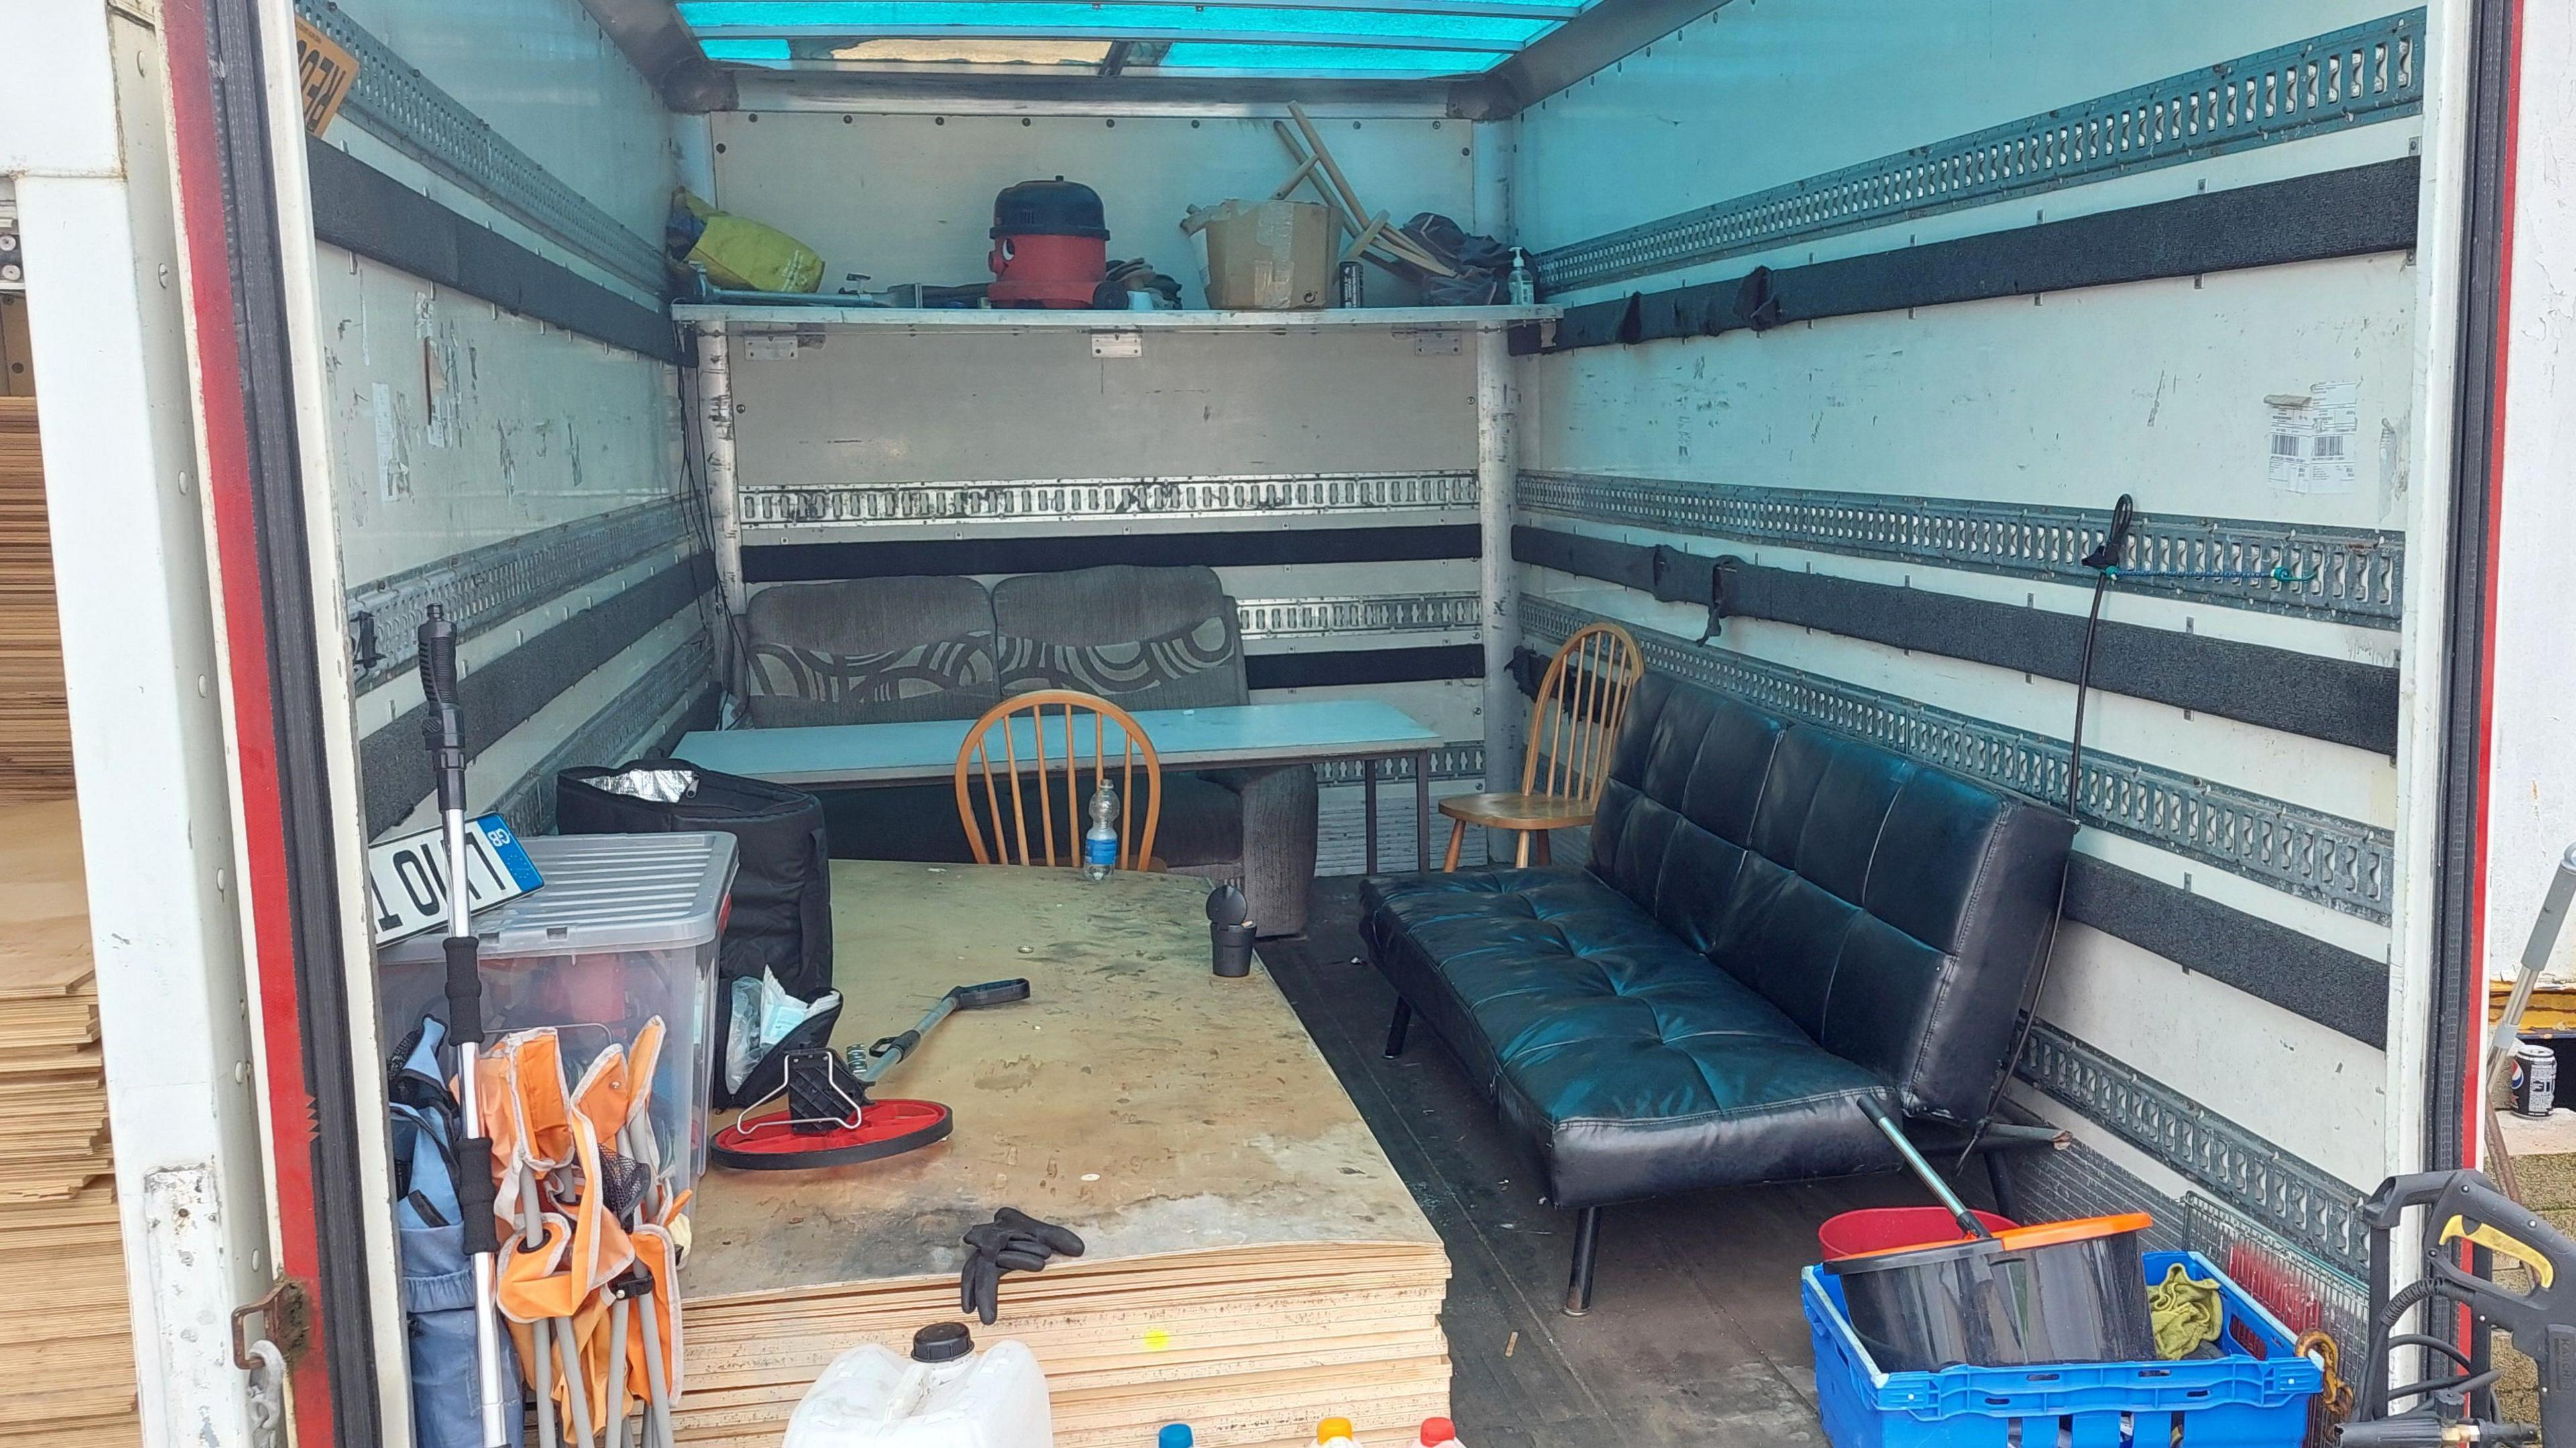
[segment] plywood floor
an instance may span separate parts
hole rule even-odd
[[[1393,994],[1372,968],[1356,963],[1356,880],[1320,880],[1306,938],[1265,944],[1261,954],[1446,1244],[1453,1270],[1444,1321],[1454,1366],[1452,1398],[1462,1440],[1479,1448],[1644,1448],[1683,1444],[1781,1448],[1824,1443],[1815,1415],[1808,1333],[1798,1307],[1795,1272],[1813,1259],[1815,1223],[1849,1207],[1920,1204],[1919,1188],[1893,1177],[1700,1194],[1606,1212],[1594,1311],[1579,1320],[1560,1315],[1572,1218],[1539,1205],[1537,1185],[1448,1051],[1419,1023],[1408,1055],[1390,1063],[1380,1055]]]

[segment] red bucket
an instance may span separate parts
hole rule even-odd
[[[1965,1237],[1948,1211],[1936,1206],[1853,1210],[1834,1216],[1820,1225],[1817,1234],[1823,1259],[1832,1260],[1904,1248],[1962,1241]],[[1992,1232],[2010,1231],[2018,1225],[2006,1217],[1978,1210],[1975,1215]]]

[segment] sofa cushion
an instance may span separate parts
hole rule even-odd
[[[1217,707],[1249,703],[1236,609],[1214,572],[1202,567],[1114,566],[1005,578],[992,592],[1002,689],[1007,695],[1047,688],[1075,689],[1112,699],[1128,710]]]
[[[1808,1036],[1895,1084],[1909,1113],[1966,1121],[1984,1113],[2022,997],[2046,947],[2074,822],[2058,812],[1968,782],[1847,734],[1780,720],[1733,699],[1650,674],[1632,700],[1593,832],[1590,869],[1687,944],[1775,1005]]]
[[[756,728],[976,718],[1000,699],[991,599],[979,583],[963,577],[899,577],[771,586],[753,595],[746,608],[745,710]]]
[[[1374,957],[1459,1054],[1510,1125],[1536,1148],[1557,1206],[1582,1207],[1713,1184],[1840,1174],[1889,1164],[1888,1147],[1855,1106],[1864,1097],[1893,1103],[1893,1093],[1876,1073],[1825,1050],[1768,1000],[1691,949],[1630,900],[1584,870],[1499,869],[1439,875],[1375,878],[1362,887],[1363,931]]]

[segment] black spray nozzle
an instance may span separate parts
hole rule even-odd
[[[2133,498],[2124,492],[2115,503],[2104,542],[2081,560],[2082,567],[2097,570],[2115,569],[2121,563],[2134,522]]]
[[[434,752],[462,750],[461,723],[457,709],[456,629],[440,605],[430,604],[417,634],[420,678],[427,706],[422,725],[425,746]]]

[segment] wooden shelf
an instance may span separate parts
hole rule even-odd
[[[1140,331],[1281,333],[1355,330],[1486,330],[1560,319],[1563,308],[1552,306],[1361,308],[1295,312],[1194,310],[1175,311],[912,309],[801,303],[722,303],[676,303],[671,310],[676,322],[788,328],[807,325],[892,329],[917,332],[1037,331],[1120,332]]]

